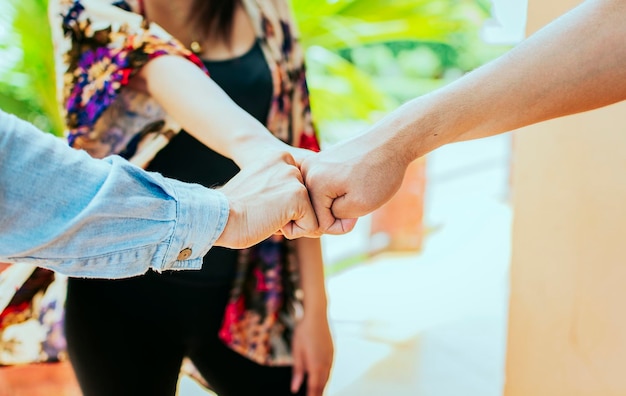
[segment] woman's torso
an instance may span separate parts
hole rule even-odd
[[[204,61],[211,77],[232,99],[235,103],[262,123],[266,123],[272,97],[272,81],[271,74],[259,42],[257,40],[246,53],[236,58],[216,61]],[[187,182],[196,183],[212,188],[224,184],[240,170],[233,161],[219,154],[205,146],[185,131],[181,131],[168,145],[157,154],[147,169],[161,173],[165,176]],[[237,262],[237,250],[218,247],[213,247],[204,258],[202,271],[169,272],[164,274],[174,280],[210,283],[230,282],[234,276]]]

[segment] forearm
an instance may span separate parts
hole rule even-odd
[[[219,153],[234,160],[239,166],[263,147],[287,147],[272,135],[260,122],[237,106],[224,91],[199,68],[183,58],[176,56],[161,56],[151,61],[142,68],[138,76],[141,80],[141,84],[183,128],[204,144]]]
[[[69,275],[91,277],[117,278],[141,274],[151,267],[158,271],[168,269],[199,268],[203,256],[223,230],[228,218],[228,202],[222,193],[164,178],[160,175],[146,172],[117,157],[112,157],[104,161],[91,158],[84,152],[71,149],[59,139],[42,133],[31,125],[0,111],[0,261],[26,262],[50,268]],[[187,248],[191,249],[191,255],[179,258],[179,252]]]
[[[307,395],[321,396],[328,379],[333,359],[333,346],[327,314],[327,305],[324,281],[323,266],[321,250],[319,239],[308,239],[302,238],[297,241],[297,251],[300,267],[304,297],[304,314],[297,324],[293,338],[293,372],[291,388],[295,394],[306,377]]]
[[[300,272],[301,276],[301,283],[304,299],[304,316],[313,318],[317,321],[327,319],[327,299],[325,287],[324,272],[320,239],[301,238],[295,241],[296,244]]]
[[[509,131],[548,119],[593,109],[626,99],[626,24],[623,19],[626,14],[626,0],[590,0],[553,22],[502,57],[485,65],[444,88],[406,104],[382,122],[382,126],[391,126],[387,138],[393,148],[410,147],[410,158],[415,159],[446,143],[485,137]]]

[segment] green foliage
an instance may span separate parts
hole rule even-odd
[[[489,15],[490,0],[291,0],[307,56],[312,106],[318,123],[342,120],[373,120],[379,113],[389,111],[404,101],[435,89],[503,52],[504,48],[496,48],[483,44],[478,35],[479,28]],[[63,127],[58,111],[55,89],[52,46],[47,18],[47,0],[7,0],[0,3],[0,26],[11,26],[6,32],[0,28],[0,107],[34,123],[42,129],[59,134]]]
[[[370,120],[411,98],[421,95],[439,87],[482,64],[503,52],[504,47],[495,50],[480,39],[479,32],[484,22],[490,15],[490,0],[335,0],[291,0],[294,10],[303,44],[307,49],[308,77],[312,95],[312,108],[325,140],[335,140],[324,132],[324,124],[347,119]]]
[[[355,47],[374,43],[412,40],[442,42],[447,40],[451,33],[468,30],[479,26],[488,13],[473,0],[322,0],[318,1],[294,0],[292,3],[303,41],[306,46],[318,45],[331,50]]]
[[[4,62],[0,65],[0,107],[4,110],[15,114],[22,118],[32,122],[42,130],[60,134],[63,128],[58,109],[55,86],[53,52],[51,36],[47,15],[47,0],[7,0],[0,5],[0,24],[13,27],[1,36],[0,55]]]
[[[322,47],[311,47],[307,53],[309,82],[311,94],[311,104],[317,114],[323,114],[325,120],[336,120],[345,119],[347,114],[353,119],[368,119],[373,111],[380,109],[388,109],[394,106],[395,102],[376,87],[369,76],[339,55]]]

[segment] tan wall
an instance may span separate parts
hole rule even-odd
[[[551,121],[527,128],[515,135],[513,184],[514,196],[514,216],[510,311],[505,396],[566,396],[588,395],[601,396],[626,395],[626,102],[604,109]],[[574,0],[529,0],[528,27],[531,32],[577,4]]]

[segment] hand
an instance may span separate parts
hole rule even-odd
[[[299,168],[304,161],[304,160],[308,158],[316,155],[316,152],[307,149],[299,148],[291,146],[287,146],[287,150],[293,157],[297,164]]]
[[[306,236],[317,236],[318,224],[299,170],[291,154],[283,152],[265,160],[259,160],[243,169],[221,189],[229,200],[230,212],[227,224],[223,232],[214,245],[232,248],[245,248],[253,245],[279,231],[286,237],[290,239]]]
[[[398,191],[409,163],[401,153],[390,148],[372,131],[336,145],[304,160],[300,167],[322,232],[332,234],[343,234],[353,229],[357,218],[371,212],[389,200]]]
[[[236,151],[232,157],[233,161],[242,169],[254,164],[258,162],[261,153],[263,157],[280,155],[285,152],[291,154],[298,167],[306,157],[316,154],[313,151],[292,146],[285,143],[267,132],[238,143]]]
[[[334,353],[332,339],[328,323],[325,316],[322,321],[319,318],[307,317],[305,313],[304,318],[297,324],[293,339],[293,356],[294,362],[291,389],[292,393],[297,393],[301,387],[306,374],[307,396],[320,396],[322,395],[330,374]]]

